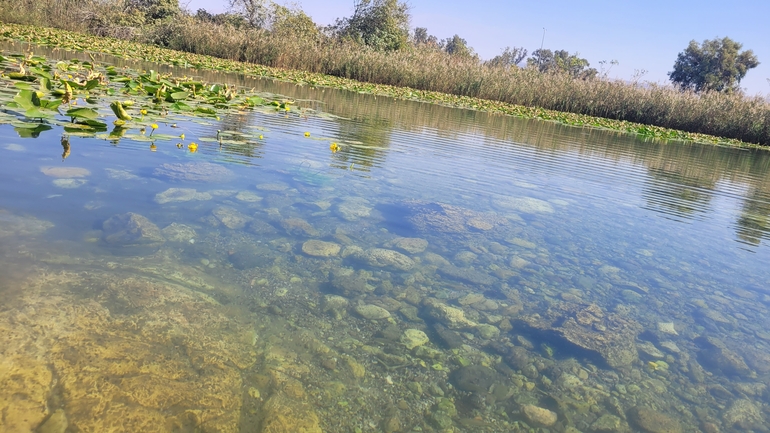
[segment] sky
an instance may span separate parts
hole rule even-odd
[[[770,2],[763,0],[734,0],[730,2],[707,0],[688,0],[604,1],[592,0],[510,1],[406,0],[411,9],[411,27],[426,27],[429,33],[441,39],[458,34],[484,59],[490,59],[500,53],[505,46],[525,47],[530,53],[540,47],[577,53],[601,72],[600,61],[606,61],[605,71],[613,59],[619,62],[609,70],[608,77],[629,80],[641,71],[647,71],[640,80],[660,83],[666,82],[678,54],[687,47],[690,40],[702,41],[727,36],[753,51],[761,65],[749,71],[740,84],[749,95],[770,96],[770,26],[766,23],[770,15]],[[290,2],[298,5],[318,24],[325,25],[352,14],[354,0],[302,0]],[[228,0],[180,0],[182,5],[193,11],[203,7],[211,12],[224,12]]]

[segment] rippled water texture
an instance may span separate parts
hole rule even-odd
[[[165,141],[152,153],[147,142],[70,137],[70,155],[62,160],[61,130],[44,131],[38,138],[20,138],[9,124],[0,130],[0,432],[515,432],[520,431],[593,432],[767,431],[770,366],[770,252],[770,153],[689,144],[652,142],[604,131],[580,129],[439,106],[225,75],[173,69],[175,75],[194,74],[297,100],[292,113],[246,113],[160,126],[158,133],[179,135],[201,144],[196,154]],[[216,131],[243,133],[222,144],[198,139],[216,136]]]

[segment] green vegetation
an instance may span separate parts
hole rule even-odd
[[[710,91],[735,92],[740,90],[739,84],[749,70],[759,65],[758,59],[751,50],[740,52],[742,45],[726,37],[722,39],[706,40],[700,46],[694,39],[685,50],[679,54],[674,66],[674,70],[669,73],[670,81],[686,90],[693,90],[697,92]]]
[[[172,50],[115,40],[99,39],[47,29],[3,25],[3,37],[78,50],[89,49],[129,57],[217,70],[237,71],[254,76],[266,76],[313,86],[327,86],[464,107],[504,114],[556,121],[572,125],[607,128],[651,137],[721,143],[749,143],[770,145],[770,107],[763,98],[746,96],[738,92],[692,91],[648,83],[613,81],[589,66],[586,60],[563,51],[544,50],[527,60],[538,67],[518,67],[527,55],[522,48],[505,49],[497,58],[483,63],[459,35],[440,41],[420,27],[407,39],[408,9],[396,0],[361,0],[352,15],[327,28],[319,28],[301,10],[277,6],[266,0],[249,0],[249,4],[260,5],[260,19],[252,23],[244,9],[234,8],[231,13],[212,15],[202,10],[193,15],[183,12],[160,18],[147,7],[135,9],[127,16],[126,11],[114,6],[127,0],[66,0],[44,3],[40,0],[0,0],[0,21],[54,26],[164,47]],[[158,4],[164,0],[148,0],[137,3]]]

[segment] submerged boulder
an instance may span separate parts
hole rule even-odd
[[[155,252],[165,241],[160,229],[147,218],[139,214],[129,212],[122,214],[116,215],[110,218],[103,223],[103,238],[106,243],[111,246],[127,252],[144,253]]]

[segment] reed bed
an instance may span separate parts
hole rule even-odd
[[[8,0],[0,0],[0,21],[49,26],[161,45],[170,49],[280,68],[306,71],[352,79],[363,82],[405,87],[525,106],[631,122],[740,140],[749,143],[770,145],[770,105],[763,98],[736,94],[682,92],[672,86],[652,83],[634,83],[604,79],[580,80],[561,74],[544,74],[532,69],[491,67],[474,59],[458,58],[438,50],[418,47],[392,52],[382,52],[320,34],[314,37],[296,37],[290,34],[275,34],[266,30],[237,28],[200,20],[186,14],[161,22],[132,25],[132,18],[121,12],[120,0],[60,0],[52,2],[37,0],[16,0],[12,9]]]

